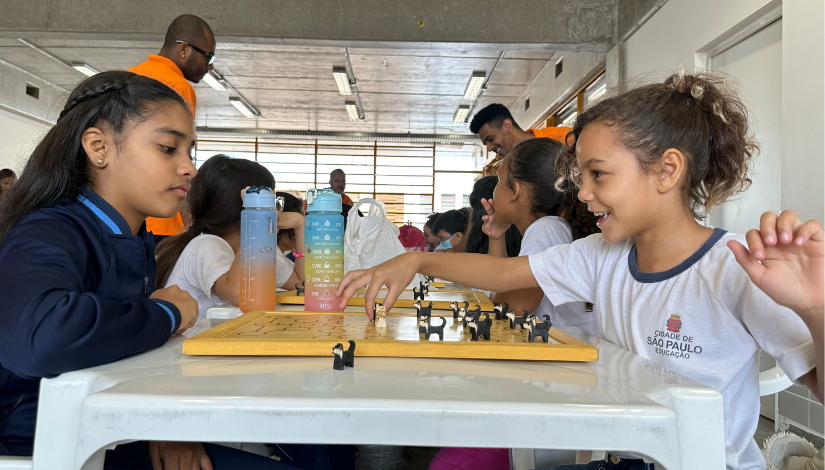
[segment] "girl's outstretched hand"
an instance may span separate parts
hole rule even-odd
[[[754,229],[747,232],[746,238],[748,245],[748,250],[740,242],[732,241],[728,242],[729,247],[754,284],[762,290],[777,303],[790,308],[801,315],[821,315],[825,306],[825,267],[823,263],[825,243],[825,232],[819,221],[811,220],[803,224],[795,211],[782,211],[780,216],[772,212],[767,212],[762,215],[759,230]]]
[[[493,199],[486,199],[482,198],[481,202],[487,214],[488,215],[482,216],[483,225],[482,226],[482,231],[492,239],[497,240],[501,239],[509,228],[510,224],[504,224],[497,222],[495,212]]]
[[[340,307],[345,307],[355,291],[364,286],[369,285],[364,297],[367,314],[370,320],[374,319],[374,304],[381,288],[386,285],[389,291],[382,302],[388,313],[400,295],[413,279],[418,270],[418,264],[416,255],[427,254],[410,252],[400,255],[372,268],[365,270],[352,271],[347,274],[339,285],[335,295],[340,301]]]

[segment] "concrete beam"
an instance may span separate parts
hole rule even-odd
[[[96,35],[100,37],[160,37],[173,18],[182,13],[196,14],[207,20],[221,41],[273,42],[289,44],[312,41],[340,46],[351,46],[367,41],[391,43],[479,43],[550,46],[556,50],[589,50],[605,52],[617,41],[617,0],[529,0],[518,2],[502,2],[498,0],[407,0],[402,2],[391,0],[306,0],[299,2],[288,0],[183,0],[173,3],[163,0],[110,0],[104,3],[94,0],[1,0],[3,13],[0,17],[0,35],[42,33],[55,36],[70,34]]]

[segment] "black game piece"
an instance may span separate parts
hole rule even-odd
[[[424,292],[429,295],[429,291],[430,285],[429,281],[423,281],[422,283],[421,281],[419,287],[420,291]]]
[[[350,367],[354,367],[354,353],[356,345],[354,340],[349,340],[348,342],[350,346],[347,350],[343,351],[343,360],[344,366]]]
[[[425,339],[429,340],[429,337],[433,334],[437,334],[439,338],[439,341],[443,341],[443,330],[446,324],[446,319],[443,317],[439,317],[442,321],[441,325],[431,325],[431,317],[427,317],[425,331],[424,330]]]
[[[457,301],[454,301],[450,303],[450,308],[452,309],[453,313],[453,318],[456,319],[458,318],[458,314],[459,310],[458,303]]]
[[[531,317],[529,322],[524,324],[525,328],[528,329],[528,340],[533,343],[537,337],[541,337],[545,343],[548,343],[548,331],[551,326],[550,316],[545,314],[543,317],[546,322],[537,322],[535,317]]]
[[[305,293],[305,284],[303,283],[296,283],[295,285],[296,291],[296,295],[299,296],[303,296]]]
[[[466,317],[465,315],[464,322],[464,327],[466,328],[469,321],[471,321],[467,318],[469,317],[477,322],[480,317],[481,313],[481,309],[480,305],[477,304],[475,310],[471,312],[470,311]]]
[[[514,329],[518,326],[522,327],[527,320],[530,314],[527,310],[523,310],[524,314],[523,317],[515,317],[515,312],[511,311],[507,313],[507,317],[510,321],[510,329]]]
[[[478,341],[479,336],[478,335],[478,323],[474,320],[470,314],[464,318],[469,318],[469,321],[467,323],[471,336],[470,341]]]
[[[342,343],[337,343],[332,349],[334,357],[334,361],[333,368],[335,370],[344,370],[343,352],[344,352]]]
[[[418,291],[417,292],[416,288],[413,288],[413,300],[424,300],[424,293],[423,289]]]
[[[434,282],[435,278],[432,276],[426,276],[427,281],[430,282]]]
[[[477,334],[478,338],[483,338],[489,341],[490,339],[490,328],[493,322],[493,320],[489,318],[489,314],[484,312],[485,318],[484,320],[476,319],[475,321],[477,325]]]
[[[432,301],[428,304],[430,305],[426,307],[422,306],[421,301],[418,301],[413,304],[417,311],[417,317],[421,317],[430,316],[433,305]]]
[[[495,320],[506,320],[506,314],[509,310],[509,304],[505,302],[504,304],[496,304],[494,308],[495,314]]]

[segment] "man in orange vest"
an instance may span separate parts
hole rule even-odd
[[[346,175],[343,170],[339,169],[334,169],[330,174],[330,179],[329,183],[332,190],[337,193],[341,195],[342,199],[342,204],[347,204],[351,206],[355,203],[345,194],[346,180]]]
[[[208,71],[213,68],[212,64],[215,58],[216,41],[209,25],[197,16],[185,14],[175,18],[168,28],[162,48],[157,55],[149,55],[148,60],[129,69],[129,71],[158,80],[181,94],[194,117],[196,108],[196,92],[189,82],[198,83]],[[185,226],[180,211],[175,217],[167,219],[147,218],[146,229],[154,234],[156,242],[165,237],[177,234],[184,230]]]
[[[565,137],[571,129],[566,127],[549,127],[542,129],[532,129],[522,130],[515,121],[508,109],[503,104],[494,103],[480,110],[473,118],[470,125],[471,132],[479,136],[489,152],[494,152],[502,157],[507,154],[514,145],[522,141],[535,138],[549,138],[565,143]]]

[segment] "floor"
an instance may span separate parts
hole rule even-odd
[[[356,461],[356,470],[427,470],[432,458],[439,448],[414,447],[376,446],[360,445],[360,456]],[[754,437],[761,447],[767,437],[774,433],[774,421],[761,416],[758,427]],[[816,448],[822,448],[824,439],[806,433],[798,429],[790,429],[795,433],[804,437],[813,443]]]

